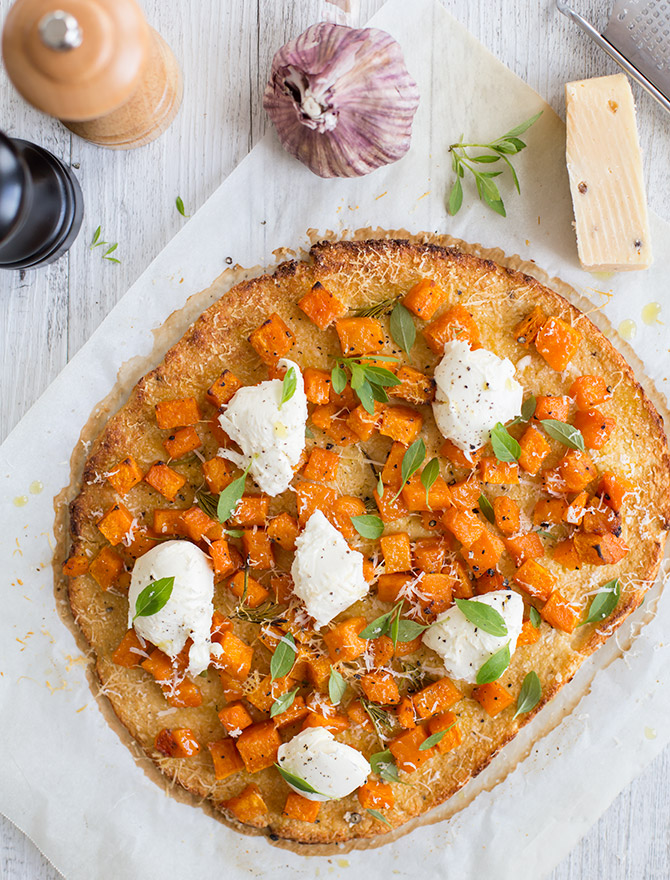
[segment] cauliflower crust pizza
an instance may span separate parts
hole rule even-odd
[[[283,263],[275,273],[238,284],[208,309],[135,389],[95,442],[71,511],[72,550],[65,566],[73,615],[92,648],[100,682],[122,724],[167,777],[212,804],[229,822],[304,843],[330,843],[385,834],[444,801],[478,773],[640,603],[657,575],[670,516],[669,456],[661,420],[625,361],[587,317],[538,280],[457,250],[390,239],[316,244],[307,261]]]

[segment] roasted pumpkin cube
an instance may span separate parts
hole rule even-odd
[[[236,745],[234,740],[230,738],[224,738],[206,745],[211,754],[214,765],[215,779],[224,779],[243,769],[244,764],[237,750]]]
[[[352,521],[352,517],[363,515],[366,509],[363,500],[355,496],[342,496],[335,499],[330,509],[326,514],[330,522],[340,531],[347,541],[352,541],[357,537],[357,533]]]
[[[604,402],[611,397],[611,392],[604,378],[591,375],[583,375],[575,379],[569,390],[569,394],[575,401],[578,410],[582,411],[586,411]]]
[[[396,707],[395,712],[398,722],[404,729],[411,730],[417,726],[414,704],[410,696],[406,695],[401,698]]]
[[[199,507],[196,506],[182,512],[182,520],[183,528],[186,534],[193,542],[197,543],[202,540],[205,535],[209,536],[211,533],[220,532],[220,525],[217,521],[213,520]]]
[[[536,503],[533,513],[533,525],[544,527],[562,522],[568,506],[567,501],[561,498],[553,499],[541,499]]]
[[[215,656],[215,666],[227,673],[236,680],[244,681],[249,674],[253,657],[253,648],[240,639],[233,631],[229,630],[223,633],[220,643],[220,649]]]
[[[536,409],[533,417],[537,422],[546,419],[552,419],[567,423],[570,410],[570,398],[563,396],[545,396],[539,395],[536,399]]]
[[[401,470],[403,458],[407,450],[406,446],[398,442],[394,442],[389,453],[381,473],[383,484],[397,491],[400,487],[402,480]]]
[[[63,564],[62,571],[65,576],[72,577],[82,576],[88,572],[90,563],[88,557],[81,554],[72,554]]]
[[[275,701],[293,688],[295,684],[295,680],[288,675],[274,680],[269,673],[257,684],[255,688],[247,693],[246,698],[250,703],[262,712],[269,712]]]
[[[235,679],[222,669],[217,670],[220,679],[223,692],[225,699],[230,702],[244,698],[244,688],[240,681]],[[216,665],[216,658],[212,658],[213,665]]]
[[[517,648],[526,645],[531,645],[538,641],[541,635],[541,631],[539,626],[534,626],[529,619],[523,621],[522,625],[522,629],[517,641]]]
[[[259,327],[250,334],[249,341],[261,359],[265,364],[274,366],[279,359],[287,355],[295,342],[295,336],[280,316],[276,313],[272,313]]]
[[[384,558],[385,572],[389,574],[409,571],[412,567],[411,545],[409,535],[405,532],[380,537],[380,544]]]
[[[382,521],[386,524],[408,516],[408,511],[401,496],[395,499],[395,494],[390,487],[386,487],[381,497],[376,489],[372,492]]]
[[[186,478],[168,466],[164,463],[159,461],[154,464],[145,475],[144,480],[161,494],[169,501],[173,501],[177,494],[186,483]]]
[[[613,510],[618,513],[622,508],[626,495],[634,493],[634,487],[632,483],[624,477],[618,476],[610,472],[606,472],[602,476],[597,488],[596,494],[601,497],[604,503]]]
[[[560,372],[564,371],[572,358],[577,351],[582,341],[581,333],[563,320],[552,316],[540,328],[535,339],[536,350],[542,355],[549,366]]]
[[[514,581],[526,592],[532,597],[543,601],[547,601],[556,584],[556,579],[548,570],[535,561],[535,559],[529,559],[521,565],[514,575]]]
[[[314,447],[310,453],[308,461],[303,470],[303,475],[310,480],[330,482],[336,480],[340,458],[338,454],[331,451],[318,447]]]
[[[417,715],[424,719],[445,711],[461,699],[462,695],[449,678],[445,677],[428,685],[415,694],[412,698]]]
[[[597,470],[588,453],[570,450],[563,457],[556,466],[556,471],[565,486],[567,492],[578,493],[585,489],[597,476]]]
[[[389,810],[393,808],[395,802],[395,798],[392,786],[388,783],[373,781],[368,781],[358,789],[357,795],[361,806],[365,809],[374,809],[378,811]]]
[[[509,485],[519,483],[518,466],[516,462],[501,462],[494,456],[483,456],[478,463],[479,475],[482,482],[494,485]]]
[[[483,573],[478,575],[475,583],[477,595],[481,595],[507,588],[509,584],[508,580],[496,569],[488,569]]]
[[[335,415],[340,408],[334,403],[329,403],[316,406],[312,412],[310,417],[313,425],[324,431],[329,430],[334,420]]]
[[[453,712],[445,712],[431,718],[427,724],[430,735],[445,731],[447,731],[438,743],[434,747],[440,754],[444,754],[458,747],[462,742],[462,734],[459,727],[456,723],[457,717]]]
[[[420,475],[416,473],[403,485],[402,496],[406,506],[411,512],[430,510],[443,510],[451,505],[451,494],[448,485],[441,476],[437,477],[427,493],[424,485],[421,481]]]
[[[471,314],[462,305],[455,305],[447,310],[424,328],[422,332],[429,348],[436,354],[443,354],[446,343],[455,339],[467,342],[471,348],[479,346],[480,339],[478,327]]]
[[[396,705],[400,700],[400,695],[398,686],[392,674],[381,670],[374,670],[363,675],[360,680],[360,685],[366,697],[373,702],[385,705]]]
[[[581,561],[576,549],[573,538],[568,538],[557,543],[554,547],[552,553],[552,557],[554,561],[570,570],[578,570],[581,566]]]
[[[266,570],[273,568],[275,564],[274,554],[271,540],[267,532],[257,527],[244,530],[242,537],[243,551],[248,563],[252,568]]]
[[[403,298],[402,302],[405,307],[422,320],[429,321],[437,310],[445,303],[447,295],[445,291],[439,287],[434,279],[420,279]]]
[[[202,442],[197,432],[194,427],[189,426],[177,430],[168,437],[164,442],[164,447],[170,458],[177,459],[184,457],[202,446]]]
[[[419,436],[423,423],[423,418],[417,410],[401,405],[396,406],[388,406],[383,412],[379,429],[380,434],[387,436],[395,441],[408,446]]]
[[[307,678],[310,684],[320,692],[327,690],[331,669],[330,660],[323,656],[319,656],[311,654],[307,654],[306,659],[306,668]],[[356,647],[350,644],[348,652],[345,648],[342,652],[343,656],[354,653],[356,657],[361,655],[356,652]]]
[[[374,668],[378,668],[388,666],[394,655],[394,648],[392,639],[385,635],[383,635],[369,641],[366,656],[366,661],[369,659]]]
[[[271,766],[276,762],[278,749],[281,744],[281,739],[273,721],[264,721],[252,725],[244,730],[236,742],[237,748],[247,772],[254,773]]]
[[[606,506],[593,506],[594,499],[592,499],[592,504],[585,509],[582,524],[582,528],[584,532],[595,534],[601,534],[610,533],[618,537],[621,535],[621,515]]]
[[[384,331],[381,324],[377,319],[368,317],[360,317],[358,318],[344,318],[336,321],[335,327],[339,338],[343,355],[347,357],[354,357],[381,352],[386,342]]]
[[[534,341],[540,329],[547,320],[545,312],[538,306],[537,306],[514,327],[513,332],[514,339],[525,348],[529,348]]]
[[[345,447],[356,445],[360,442],[360,438],[347,424],[345,418],[334,418],[330,425],[325,431],[326,435],[336,446]]]
[[[155,509],[153,512],[153,530],[157,535],[184,536],[185,532],[183,521],[184,510],[162,509]]]
[[[394,603],[398,601],[401,591],[410,583],[416,579],[412,573],[402,574],[395,573],[393,574],[384,574],[379,577],[377,583],[377,598],[381,601]]]
[[[403,365],[394,372],[400,384],[389,387],[388,392],[390,396],[399,398],[415,406],[428,404],[434,400],[436,384],[433,378],[408,365]]]
[[[294,550],[296,539],[299,533],[299,527],[295,518],[285,511],[270,520],[267,529],[267,533],[271,541],[276,542],[283,550]]]
[[[202,463],[202,470],[210,492],[216,495],[220,494],[233,480],[232,469],[230,465],[226,460],[219,456],[215,457]]]
[[[233,595],[241,599],[244,595],[244,604],[251,608],[255,608],[259,606],[269,599],[269,592],[254,578],[246,572],[240,571],[231,578],[228,585]]]
[[[304,699],[301,695],[296,695],[295,699],[285,711],[275,715],[273,720],[276,727],[280,730],[304,719],[307,715],[309,711],[305,704]]]
[[[97,524],[99,530],[111,545],[119,544],[132,530],[135,519],[128,509],[122,503],[116,503],[109,508]]]
[[[530,475],[536,475],[539,471],[544,460],[551,450],[551,445],[543,433],[535,425],[530,425],[524,432],[519,441],[520,449],[521,449],[518,461],[519,465]]]
[[[427,539],[421,539],[414,542],[413,551],[415,566],[418,570],[428,573],[437,573],[442,572],[449,549],[449,544],[447,540],[443,538],[429,538]]]
[[[308,367],[303,372],[303,378],[306,398],[309,402],[315,404],[328,404],[330,399],[330,393],[332,386],[331,375],[326,371]]]
[[[221,538],[212,542],[209,548],[210,555],[212,559],[215,573],[219,578],[224,577],[236,571],[238,567],[236,559],[232,552],[228,542],[225,538]]]
[[[298,518],[300,526],[304,527],[313,513],[318,509],[325,513],[331,508],[337,496],[337,492],[332,488],[319,483],[301,482],[295,486]]]
[[[464,451],[450,440],[446,439],[440,448],[439,453],[440,456],[447,459],[457,466],[472,469],[476,466],[482,455],[484,447],[473,451]]]
[[[485,528],[482,533],[466,550],[463,554],[470,568],[475,575],[483,573],[489,569],[495,568],[505,548],[503,541],[489,530]]]
[[[356,406],[349,414],[346,419],[346,424],[349,429],[354,432],[361,441],[368,440],[379,427],[384,409],[386,405],[375,400],[373,408],[373,413],[369,413],[362,405]]]
[[[573,421],[574,427],[581,432],[586,448],[593,449],[599,449],[603,447],[609,438],[617,423],[616,419],[604,415],[600,410],[593,408],[586,411],[581,411],[576,413]]]
[[[148,654],[146,646],[141,642],[134,629],[129,629],[124,636],[112,655],[112,660],[115,664],[129,668],[140,666],[142,661],[148,658]]]
[[[554,590],[548,600],[540,610],[541,617],[553,627],[569,634],[573,632],[576,627],[579,620],[579,616],[577,610],[558,590]]]
[[[164,728],[156,736],[154,742],[155,749],[165,756],[173,758],[182,758],[191,756],[200,752],[200,746],[193,732],[190,728],[180,728],[176,729]]]
[[[346,307],[341,300],[325,288],[320,282],[316,282],[308,294],[304,295],[297,303],[298,306],[319,329],[324,330],[335,320],[343,315],[346,311]]]
[[[321,806],[321,802],[309,800],[295,792],[290,792],[287,796],[282,815],[290,819],[311,823],[315,822],[318,816]]]
[[[464,547],[469,547],[482,536],[485,530],[485,526],[474,513],[466,510],[459,510],[455,508],[448,508],[439,520],[454,536]]]
[[[514,699],[509,690],[497,681],[474,687],[472,692],[472,696],[482,707],[490,717],[495,717],[506,708],[514,703]]]
[[[207,396],[209,400],[215,407],[220,408],[227,404],[241,387],[243,383],[227,368],[210,387],[207,392]]]
[[[567,507],[564,514],[564,521],[571,525],[579,526],[583,519],[586,506],[590,497],[587,492],[581,492],[573,499]]]
[[[250,527],[251,526],[264,526],[267,520],[269,505],[269,497],[262,495],[243,495],[231,517],[230,521],[236,526]]]
[[[359,634],[367,625],[367,619],[361,616],[349,618],[334,626],[322,635],[332,662],[347,662],[355,659],[363,654],[367,645],[367,640],[359,638]]]
[[[185,398],[166,400],[156,404],[155,409],[157,423],[159,428],[164,429],[168,429],[196,425],[201,419],[201,414],[196,400],[192,397]]]
[[[367,730],[372,729],[372,724],[369,716],[360,700],[357,699],[350,702],[346,709],[347,716],[351,724],[361,727]]]
[[[131,455],[120,462],[110,471],[106,475],[106,479],[121,496],[125,495],[136,485],[143,479],[143,472],[135,460]]]
[[[223,801],[221,806],[230,812],[240,822],[257,827],[267,826],[267,816],[268,810],[263,798],[259,786],[254,783],[250,783],[238,795]]]
[[[452,605],[452,590],[454,579],[446,573],[431,573],[424,575],[418,585],[419,604],[425,618],[434,618]]]
[[[573,539],[576,552],[582,562],[593,565],[609,565],[618,563],[628,554],[629,549],[622,538],[609,533],[599,534],[579,533],[574,534]]]
[[[158,649],[154,649],[147,659],[143,660],[141,664],[142,668],[151,673],[159,684],[170,706],[177,707],[197,707],[202,705],[202,695],[197,685],[187,678],[177,682],[175,678],[175,671],[170,658]]]
[[[103,590],[108,590],[114,585],[124,570],[124,562],[121,556],[109,547],[103,547],[102,549],[90,564],[89,572],[94,579]]]
[[[525,534],[505,539],[505,546],[517,567],[522,565],[526,560],[530,559],[541,558],[544,554],[544,546],[539,536],[536,532],[530,532]]]
[[[472,511],[477,505],[481,489],[479,482],[473,476],[449,486],[452,504],[458,509],[463,510]]]
[[[495,521],[497,527],[504,535],[509,536],[518,532],[520,528],[520,509],[517,503],[511,498],[505,495],[501,495],[494,499],[493,505]]]
[[[349,725],[349,720],[347,716],[341,713],[326,714],[316,711],[309,711],[302,723],[301,730],[317,727],[322,727],[327,729],[334,735],[348,729]]]
[[[214,610],[210,629],[210,635],[211,641],[220,643],[225,632],[232,629],[232,621],[218,610]]]
[[[423,724],[418,726],[395,737],[388,745],[399,770],[410,773],[418,769],[427,761],[434,756],[435,752],[432,747],[421,751],[420,746],[426,740],[428,735]]]

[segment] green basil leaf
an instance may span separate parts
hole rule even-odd
[[[383,485],[381,471],[378,476],[377,485],[377,493],[379,498],[383,498],[384,492],[384,483]]]
[[[279,408],[280,409],[283,404],[288,401],[294,396],[297,386],[296,368],[289,368],[284,377],[282,383],[282,393]]]
[[[605,584],[595,595],[591,603],[587,616],[580,626],[588,624],[600,622],[609,616],[616,607],[619,601],[621,592],[620,583],[618,579],[613,579]]]
[[[494,608],[485,603],[476,600],[456,599],[455,603],[459,609],[464,615],[468,621],[478,628],[487,633],[499,637],[505,637],[508,633],[507,626],[501,614]]]
[[[370,389],[373,399],[379,402],[384,403],[388,403],[389,397],[387,393],[383,387],[375,384],[370,384]]]
[[[527,130],[539,119],[543,112],[542,110],[524,122],[511,129],[503,135],[501,139],[515,138],[522,134]]]
[[[366,379],[373,385],[392,387],[401,384],[401,380],[398,379],[393,372],[384,368],[371,364],[364,364],[363,368],[365,372]]]
[[[363,537],[372,540],[378,539],[384,533],[384,524],[380,517],[373,514],[365,514],[351,517],[351,522],[358,533]]]
[[[366,380],[365,369],[358,362],[350,362],[351,378],[351,386],[353,390],[358,390]]]
[[[287,783],[300,791],[315,794],[323,794],[317,791],[312,785],[300,777],[283,768],[280,764],[276,763],[274,765]]]
[[[490,523],[495,524],[495,515],[493,506],[487,497],[480,493],[478,500],[478,507],[481,512]]]
[[[298,692],[299,688],[297,687],[292,690],[282,695],[275,701],[270,710],[270,717],[272,718],[286,711],[293,703]]]
[[[338,394],[342,393],[347,383],[347,376],[345,370],[340,365],[336,364],[331,371],[331,382],[333,390]]]
[[[371,808],[366,808],[366,811],[376,819],[381,822],[385,824],[390,828],[394,828],[393,827],[390,822],[384,817],[382,813],[375,809]]]
[[[331,666],[331,669],[329,679],[329,697],[332,704],[337,705],[341,700],[347,688],[347,683],[341,674],[336,668]]]
[[[463,199],[463,190],[459,173],[454,183],[450,192],[447,207],[448,213],[452,216],[458,213],[462,205]]]
[[[242,475],[231,483],[223,490],[219,496],[217,507],[217,515],[220,522],[223,523],[229,519],[236,509],[240,501],[245,489],[246,476],[251,466],[251,461]]]
[[[499,461],[504,462],[517,462],[521,451],[519,443],[509,433],[502,423],[498,422],[490,432],[490,438],[494,454]]]
[[[555,419],[542,419],[541,423],[545,431],[551,438],[561,442],[564,445],[574,450],[585,452],[585,446],[583,437],[580,431],[574,426]]]
[[[517,706],[514,718],[521,714],[527,713],[536,707],[540,700],[542,695],[542,688],[540,680],[536,672],[532,671],[525,676],[517,701]]]
[[[133,621],[139,617],[146,617],[151,616],[159,612],[166,604],[171,596],[174,585],[175,577],[164,577],[150,583],[138,594],[135,604],[135,613]]]
[[[184,203],[181,197],[177,196],[175,201],[176,207],[179,213],[184,217],[189,217],[185,213]]]
[[[486,164],[490,163],[494,163],[500,160],[501,156],[487,154],[475,157],[472,157],[472,161],[478,163],[482,163]]]
[[[404,642],[412,641],[425,631],[431,625],[424,625],[409,619],[401,619],[398,624],[397,641]]]
[[[375,753],[369,758],[372,772],[380,776],[383,780],[393,782],[399,782],[400,780],[397,766],[395,764],[393,756],[389,749]]]
[[[392,612],[390,628],[389,634],[392,641],[394,653],[396,649],[399,637],[400,617],[401,609],[403,602],[401,601]]]
[[[424,461],[426,453],[425,442],[420,438],[413,442],[404,454],[401,467],[401,480],[403,486],[418,469]]]
[[[534,415],[537,405],[536,396],[532,395],[524,401],[521,408],[521,418],[524,422],[528,422]]]
[[[365,379],[355,390],[356,393],[363,407],[370,415],[374,415],[374,407],[375,399],[372,387]]]
[[[281,678],[288,674],[294,665],[297,653],[294,636],[290,633],[284,635],[278,643],[272,656],[270,666],[272,681]]]
[[[409,355],[416,339],[416,328],[410,312],[400,301],[395,306],[391,314],[390,321],[390,331],[392,339],[399,347]]]
[[[435,457],[430,460],[424,468],[421,474],[421,481],[426,493],[426,503],[429,507],[429,492],[439,475],[439,460]]]
[[[541,615],[534,606],[530,606],[529,618],[532,626],[536,628],[540,628],[541,624]]]
[[[480,685],[497,681],[510,664],[510,648],[509,641],[506,645],[494,654],[485,662],[477,673],[476,684]]]
[[[457,723],[455,720],[451,725],[443,730],[437,732],[431,735],[425,740],[421,744],[419,747],[419,751],[424,751],[429,749],[438,744],[443,738]]]
[[[244,534],[244,530],[238,529],[225,529],[225,534],[231,537],[236,538],[241,538]]]
[[[359,638],[364,639],[374,639],[386,634],[389,628],[391,616],[393,611],[384,614],[369,623],[359,634]]]

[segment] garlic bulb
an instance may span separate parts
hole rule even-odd
[[[387,33],[377,29],[357,29],[325,22],[312,26],[277,52],[273,60],[271,77],[265,89],[264,107],[275,125],[281,142],[285,149],[321,177],[351,177],[364,175],[381,166],[396,161],[406,153],[410,146],[412,121],[419,102],[418,88],[405,67],[400,45]]]

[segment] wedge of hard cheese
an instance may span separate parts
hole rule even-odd
[[[633,98],[629,82],[624,74],[567,83],[566,88],[567,138],[566,154],[576,225],[578,251],[581,264],[587,270],[616,271],[648,268],[652,260],[645,189]]]

